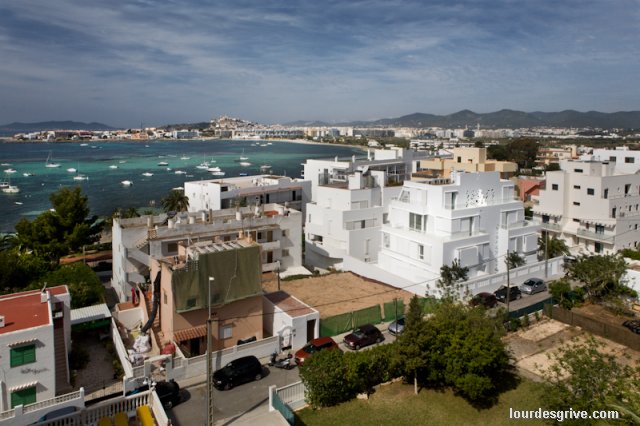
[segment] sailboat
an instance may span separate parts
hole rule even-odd
[[[88,176],[83,174],[77,173],[79,169],[79,164],[78,167],[73,170],[75,170],[77,174],[73,177],[73,180],[80,181],[88,180]]]
[[[51,161],[52,157],[52,152],[50,151],[46,161],[45,167],[50,168],[56,168],[60,167],[60,164],[55,162]]]
[[[243,148],[242,155],[240,156],[240,160],[243,161],[248,160],[249,158],[245,156],[244,150]]]

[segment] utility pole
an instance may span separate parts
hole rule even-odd
[[[545,279],[548,278],[548,243],[549,245],[548,236],[548,230],[546,230],[544,231],[545,235],[545,255],[544,253],[545,259]]]
[[[211,286],[215,279],[215,278],[209,275],[208,282],[208,298],[207,303],[208,307],[207,328],[207,353],[206,360],[207,364],[206,368],[207,380],[207,403],[208,407],[207,416],[207,426],[213,426],[213,413],[214,411],[213,394],[212,353],[212,329],[211,306]]]
[[[396,333],[394,336],[394,340],[397,340],[398,322],[397,324],[398,317],[397,312],[397,298],[394,298],[395,312],[394,321],[395,319],[396,329]]]
[[[506,297],[507,315],[509,315],[510,292],[510,271],[509,250],[507,250],[506,262],[507,270],[507,286]]]

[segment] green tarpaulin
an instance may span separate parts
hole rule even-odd
[[[212,306],[225,304],[253,296],[262,294],[261,279],[261,263],[259,246],[253,246],[199,254],[198,261],[188,261],[184,268],[174,270],[172,277],[172,286],[175,308],[178,313],[206,308],[209,280],[209,276],[215,279],[211,284],[211,300]]]

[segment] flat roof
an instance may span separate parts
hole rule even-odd
[[[317,311],[284,291],[275,291],[277,292],[269,293],[264,295],[270,302],[281,309],[291,317],[297,317],[307,315]]]
[[[6,334],[12,332],[50,324],[50,310],[49,303],[41,301],[41,294],[39,290],[23,292],[0,296],[0,315],[4,315],[5,326],[0,329],[0,334]],[[47,289],[52,295],[60,295],[68,293],[66,286],[59,286]]]
[[[70,313],[71,319],[71,325],[75,325],[97,320],[111,318],[111,313],[108,308],[106,304],[100,304],[98,305],[89,306],[81,308],[72,309]]]

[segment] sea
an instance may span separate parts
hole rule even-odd
[[[212,179],[261,174],[260,165],[271,165],[271,174],[299,178],[301,175],[305,159],[364,157],[362,148],[336,145],[274,141],[240,140],[154,140],[150,141],[101,141],[52,143],[40,142],[0,142],[0,179],[18,187],[21,191],[16,194],[0,193],[0,232],[14,232],[16,223],[22,218],[32,219],[52,207],[48,195],[63,187],[81,187],[87,198],[92,215],[109,216],[117,209],[137,208],[140,212],[155,208],[159,213],[162,199],[174,188],[183,187],[185,182]],[[195,167],[206,161],[225,172],[225,177],[211,176],[210,172]],[[248,158],[249,166],[240,166],[240,156]],[[60,164],[58,168],[45,167],[47,161]],[[73,180],[77,174],[87,175],[87,180]],[[131,181],[132,185],[124,186],[121,181]],[[16,173],[5,173],[12,168]],[[73,167],[77,172],[66,171]],[[143,173],[153,173],[145,177]],[[162,162],[169,165],[157,165]]]

